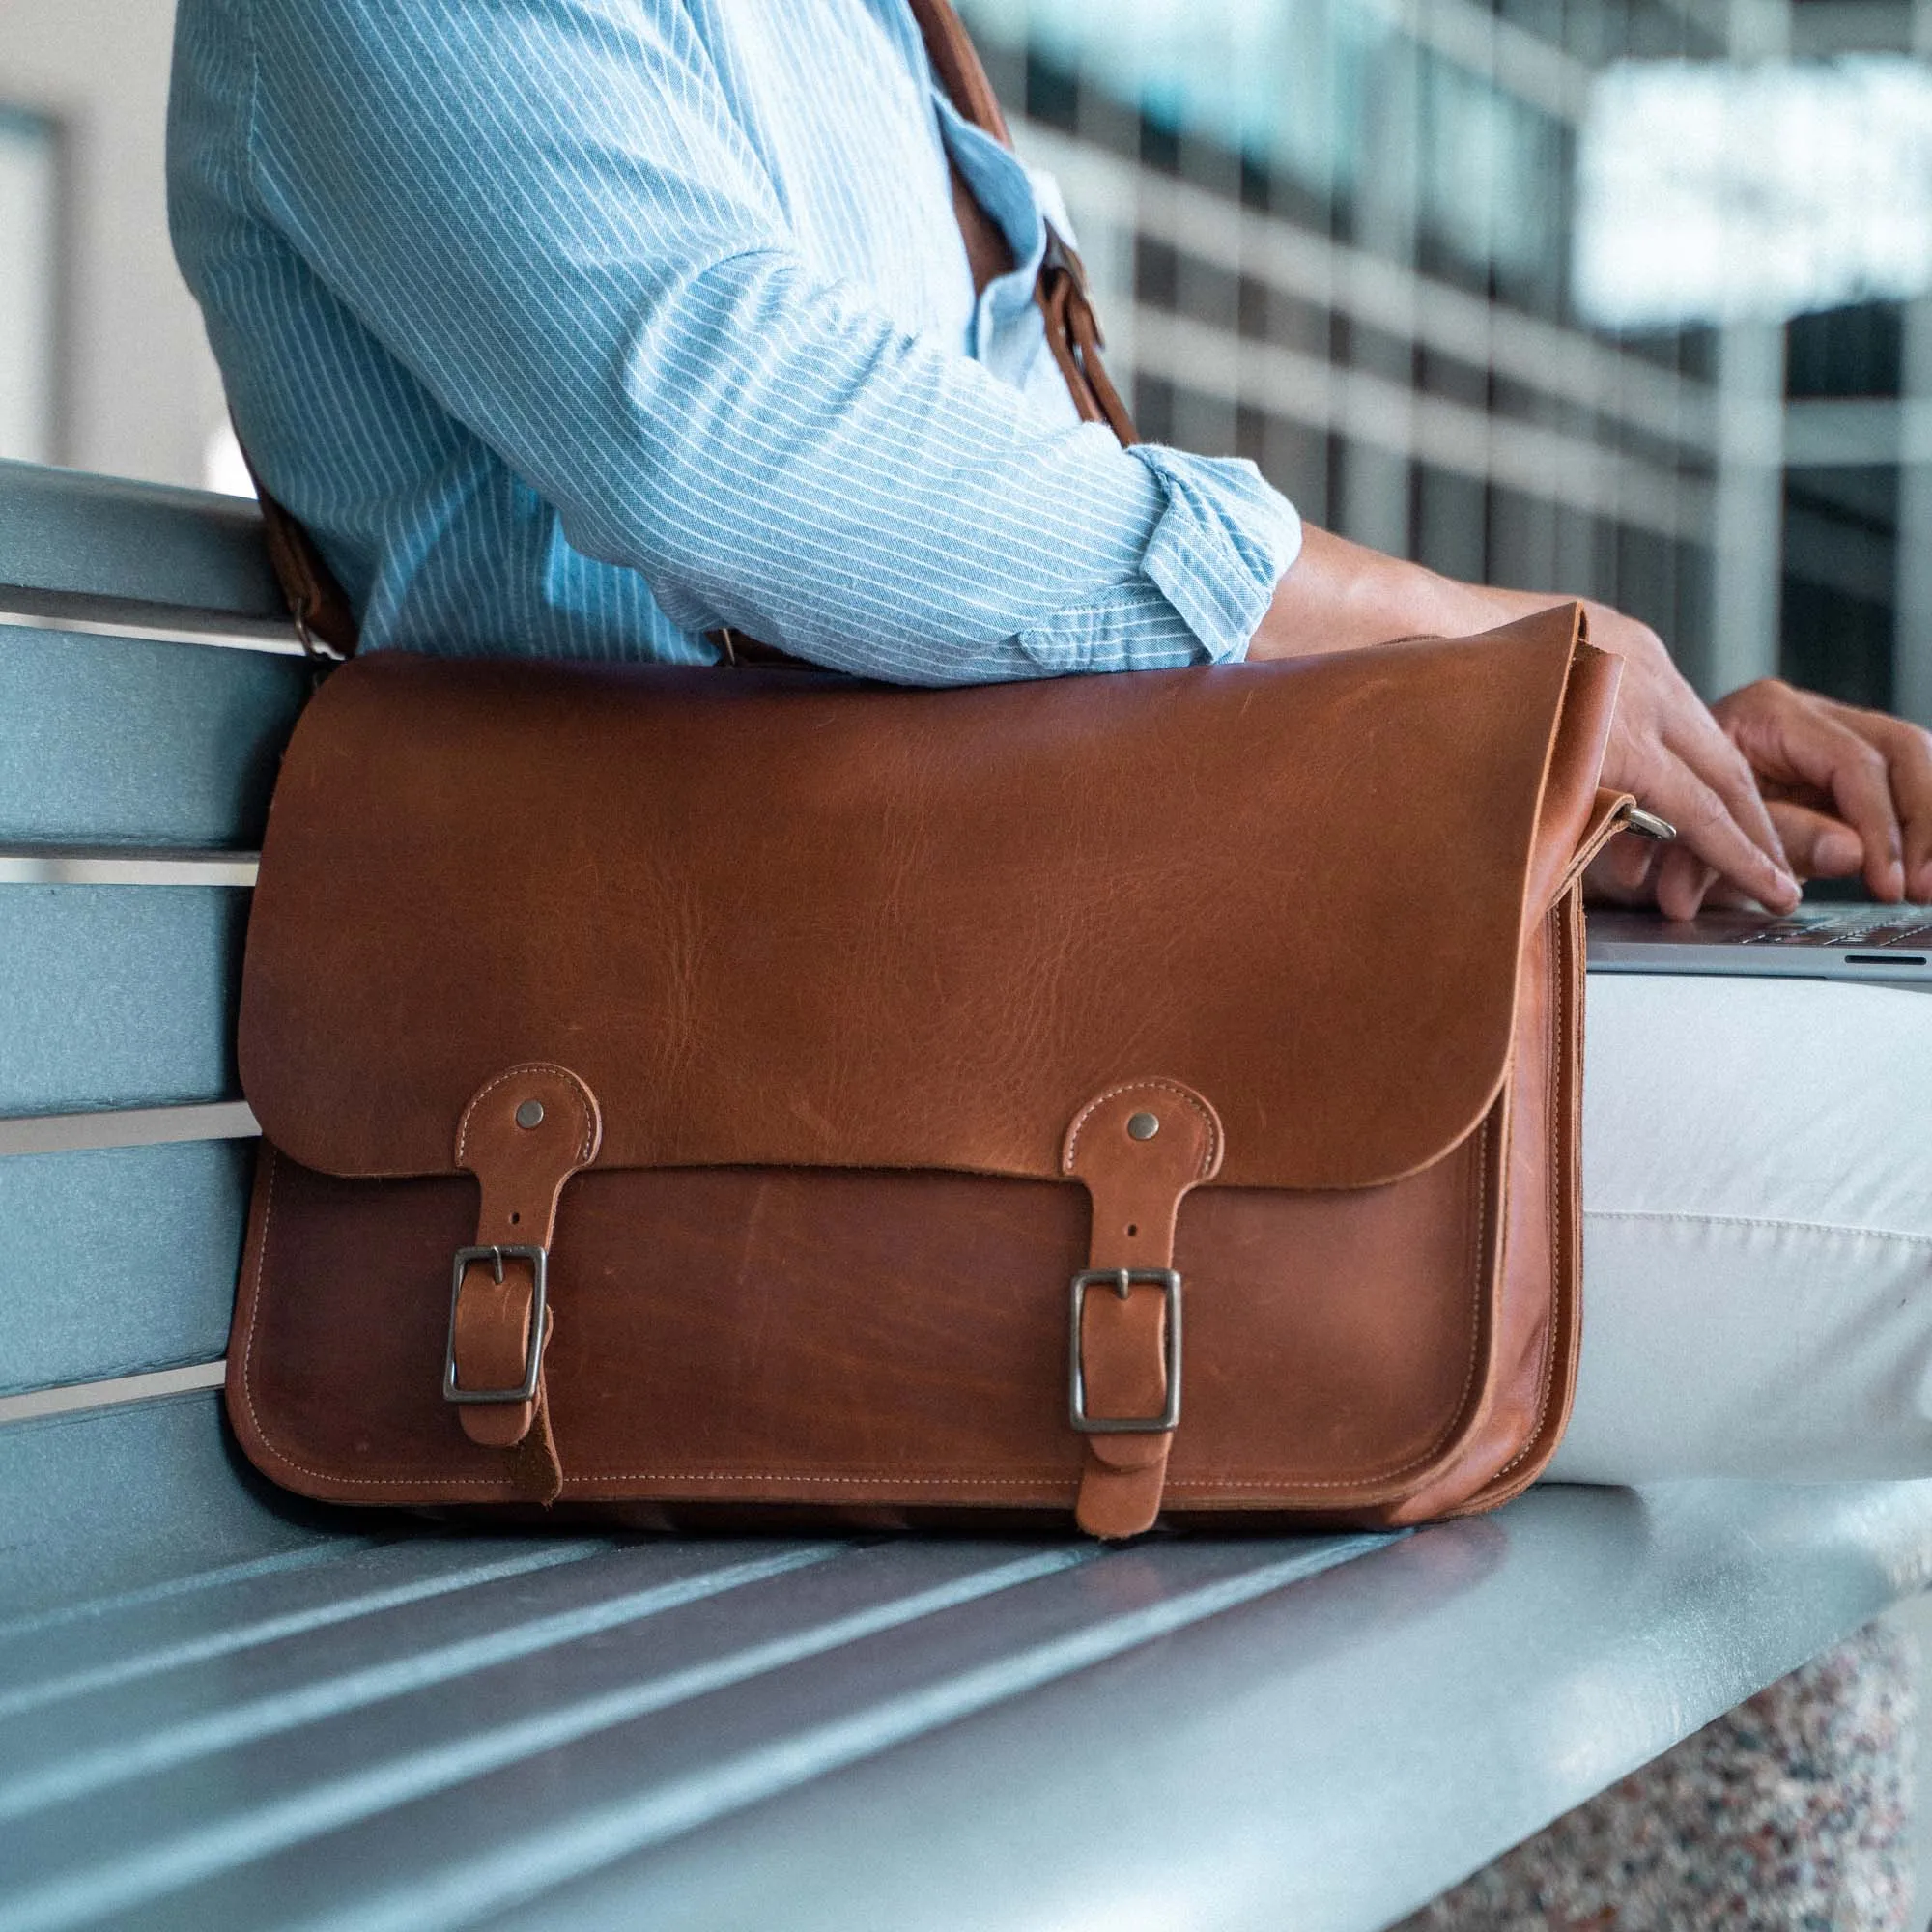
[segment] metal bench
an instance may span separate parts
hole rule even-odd
[[[82,1925],[433,1927],[489,1923],[723,1928],[1264,1927],[1365,1932],[1402,1915],[1924,1582],[1932,1569],[1932,1484],[1785,1489],[1706,1483],[1641,1492],[1542,1489],[1492,1517],[1400,1537],[1166,1540],[1108,1552],[1071,1542],[655,1539],[578,1534],[494,1536],[298,1503],[257,1481],[225,1437],[217,1391],[251,1149],[231,1058],[230,1022],[252,863],[277,753],[308,690],[249,504],[0,464],[0,609],[36,621],[0,623],[0,1932]]]

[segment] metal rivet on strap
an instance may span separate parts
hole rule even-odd
[[[545,1110],[541,1101],[531,1098],[521,1103],[516,1110],[515,1117],[516,1124],[523,1129],[533,1129],[541,1124],[545,1117]]]
[[[1149,1141],[1159,1132],[1160,1121],[1152,1112],[1141,1111],[1133,1114],[1127,1122],[1127,1131],[1130,1137],[1138,1141]]]

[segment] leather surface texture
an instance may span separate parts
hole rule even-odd
[[[320,1497],[413,1505],[550,1500],[629,1507],[632,1520],[767,1507],[880,1524],[960,1511],[1045,1512],[1118,1536],[1162,1516],[1399,1523],[1491,1504],[1534,1479],[1561,1435],[1578,1335],[1577,1149],[1582,1005],[1578,861],[1619,823],[1597,780],[1616,682],[1570,606],[1475,639],[1425,640],[1297,662],[940,692],[873,687],[821,674],[369,658],[334,673],[298,724],[270,813],[244,972],[239,1056],[265,1140],[231,1353],[230,1407],[247,1453],[275,1480]],[[540,1403],[460,1410],[442,1399],[455,1251],[504,1240],[554,1208]],[[464,1342],[494,1387],[521,1366],[531,1303],[526,1276],[469,1264],[485,1331]],[[1085,1364],[1089,1414],[1146,1423],[1166,1406],[1169,1309],[1182,1321],[1175,1427],[1085,1435],[1069,1413],[1069,1374]],[[495,1171],[457,1152],[467,1111],[497,1091]],[[1075,1273],[1173,1268],[1179,1284],[1093,1285],[1071,1328]],[[549,1144],[580,1096],[602,1132]]]

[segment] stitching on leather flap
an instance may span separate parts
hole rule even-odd
[[[1108,1089],[1081,1109],[1069,1131],[1062,1164],[1063,1172],[1070,1174],[1074,1172],[1080,1136],[1093,1114],[1109,1101],[1124,1094],[1156,1090],[1174,1094],[1191,1109],[1205,1123],[1208,1131],[1208,1144],[1197,1177],[1204,1179],[1215,1173],[1221,1154],[1221,1140],[1219,1124],[1213,1114],[1191,1091],[1168,1080],[1150,1078],[1125,1082]]]

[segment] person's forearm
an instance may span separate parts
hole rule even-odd
[[[1250,660],[1279,659],[1347,650],[1417,636],[1478,634],[1560,600],[1545,595],[1492,590],[1454,581],[1420,565],[1381,554],[1305,524],[1302,550],[1294,564],[1280,579],[1268,611],[1248,646]]]

